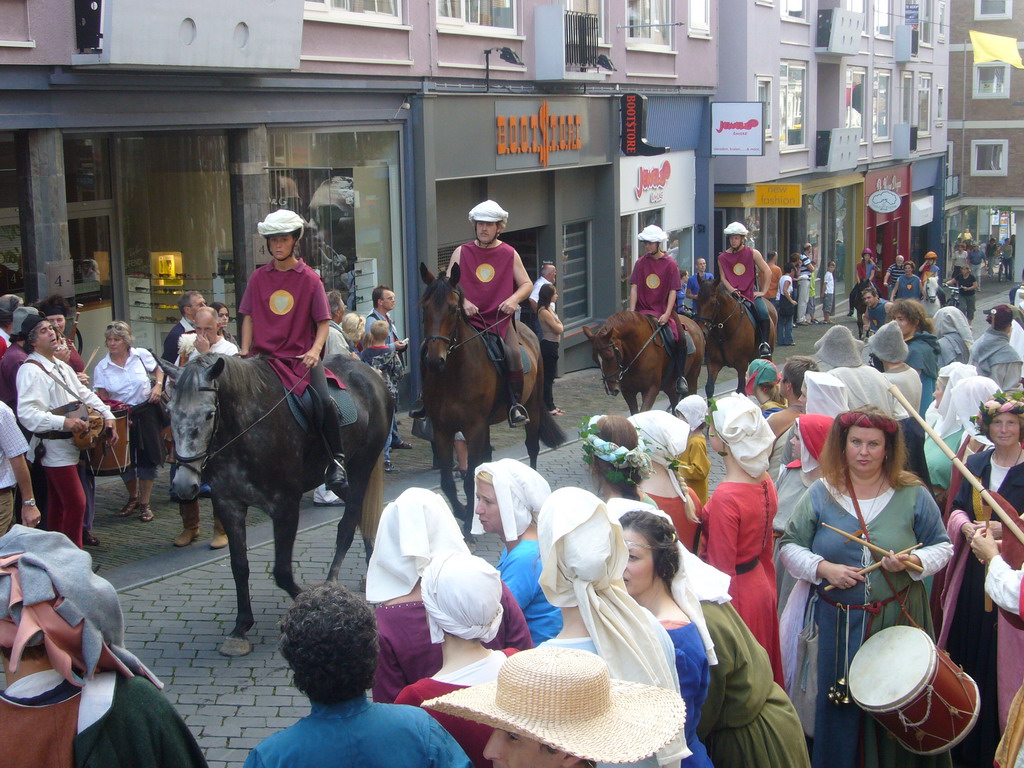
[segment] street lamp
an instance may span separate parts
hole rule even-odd
[[[485,49],[485,91],[489,93],[490,69],[490,56],[492,52],[498,52],[501,60],[518,66],[524,66],[524,63],[516,52],[508,46]]]

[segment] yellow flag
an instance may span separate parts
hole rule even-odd
[[[995,61],[1007,63],[1017,68],[1024,69],[1017,41],[1012,37],[982,33],[971,30],[970,34],[972,46],[974,51],[974,60],[975,64]]]

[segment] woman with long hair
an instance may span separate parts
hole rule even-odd
[[[921,415],[925,414],[932,400],[936,378],[938,374],[940,347],[937,339],[932,332],[934,327],[923,305],[918,300],[901,298],[891,302],[890,318],[898,324],[908,347],[908,356],[904,362],[919,373],[921,379],[922,393],[918,410]]]
[[[541,331],[540,347],[544,366],[544,405],[552,416],[565,415],[563,410],[555,406],[553,398],[553,385],[557,372],[559,345],[563,331],[563,325],[555,310],[555,303],[558,297],[557,290],[553,284],[549,283],[542,286],[539,292],[537,307],[537,316]]]
[[[933,634],[924,579],[942,568],[953,553],[933,497],[916,476],[904,470],[905,444],[898,422],[869,405],[839,415],[832,425],[821,458],[822,475],[801,500],[781,542],[782,561],[793,576],[813,585],[808,604],[818,635],[817,664],[817,699],[815,703],[812,765],[821,768],[950,766],[949,754],[929,757],[910,754],[894,739],[887,737],[883,727],[853,703],[845,703],[849,666],[864,640],[883,629],[905,622],[904,612],[926,632]],[[859,536],[890,553],[883,558],[860,546],[822,524]],[[865,574],[860,570],[878,560],[882,567]]]

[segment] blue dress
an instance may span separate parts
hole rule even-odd
[[[542,568],[538,542],[534,540],[523,540],[512,550],[505,549],[500,557],[497,567],[503,581],[515,598],[523,612],[535,647],[547,640],[556,636],[562,629],[562,620],[561,611],[548,602],[539,584],[539,579]]]
[[[675,662],[679,679],[680,690],[686,706],[686,721],[684,731],[687,745],[693,754],[682,761],[683,768],[712,768],[712,762],[703,743],[699,739],[697,732],[701,711],[707,697],[710,680],[710,669],[702,639],[695,625],[691,623],[684,626],[666,629],[675,649]]]

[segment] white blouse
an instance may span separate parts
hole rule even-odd
[[[143,348],[131,348],[124,366],[120,366],[113,362],[108,354],[96,365],[93,375],[93,387],[105,389],[110,399],[118,400],[132,406],[138,405],[147,401],[151,392],[150,375],[157,367],[157,362],[151,353]]]

